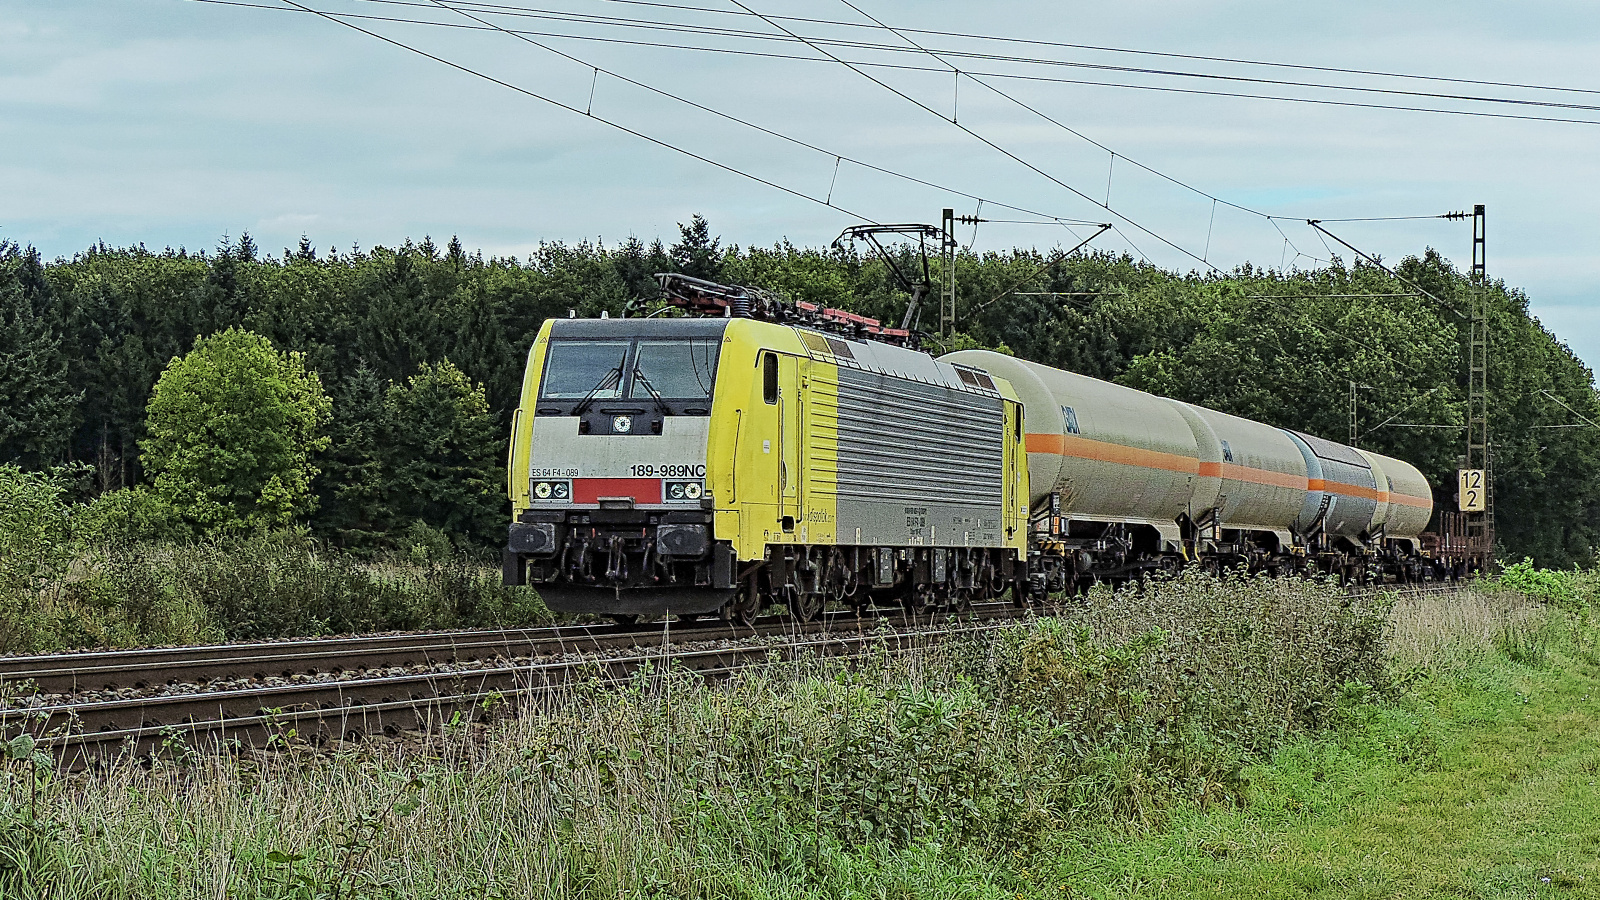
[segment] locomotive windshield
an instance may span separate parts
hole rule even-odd
[[[616,399],[622,396],[622,371],[631,343],[623,341],[552,341],[549,346],[545,373],[541,386],[541,397],[545,399],[579,399],[592,396],[596,399]]]
[[[541,399],[558,400],[589,399],[593,400],[630,399],[708,400],[711,396],[721,340],[705,338],[683,338],[625,341],[551,340],[540,390]]]
[[[637,347],[628,397],[648,399],[652,396],[674,399],[707,399],[711,396],[720,341],[700,339],[641,341]]]

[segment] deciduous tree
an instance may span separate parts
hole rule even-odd
[[[308,371],[299,353],[277,351],[265,337],[232,327],[216,335],[198,339],[191,353],[171,361],[155,385],[147,411],[147,436],[142,444],[142,463],[153,476],[156,493],[204,533],[283,527],[314,509],[311,481],[317,472],[311,454],[326,447],[329,439],[321,433],[332,407],[315,372]]]

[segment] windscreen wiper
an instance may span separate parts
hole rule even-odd
[[[633,377],[636,384],[642,384],[645,388],[653,401],[658,411],[664,416],[671,416],[671,409],[641,369],[636,366],[633,372]]]
[[[572,415],[579,416],[596,400],[600,392],[620,384],[622,377],[622,364],[607,371],[597,383],[582,399],[574,408]]]

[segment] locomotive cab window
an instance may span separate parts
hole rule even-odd
[[[1229,463],[1234,463],[1234,454],[1227,440],[1223,440],[1221,443],[1221,448],[1224,460]]]
[[[1077,435],[1081,433],[1077,418],[1073,407],[1062,406],[1061,408],[1064,416],[1066,431],[1071,434]]]
[[[579,399],[591,396],[598,400],[621,398],[624,364],[629,348],[628,341],[552,341],[548,346],[545,372],[540,387],[540,398],[545,399]]]
[[[628,393],[630,399],[668,398],[705,400],[711,397],[720,343],[713,340],[690,339],[680,340],[640,341],[635,356]]]
[[[776,404],[779,393],[778,360],[776,354],[769,352],[763,355],[763,400],[769,404]]]

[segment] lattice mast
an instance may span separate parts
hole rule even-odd
[[[1476,546],[1481,547],[1486,562],[1492,552],[1494,533],[1494,499],[1488,418],[1488,309],[1490,294],[1486,270],[1486,210],[1484,204],[1476,204],[1473,213],[1473,260],[1471,274],[1470,324],[1468,358],[1468,406],[1465,469],[1484,471],[1484,492],[1485,507],[1482,512],[1466,513],[1467,533]]]

